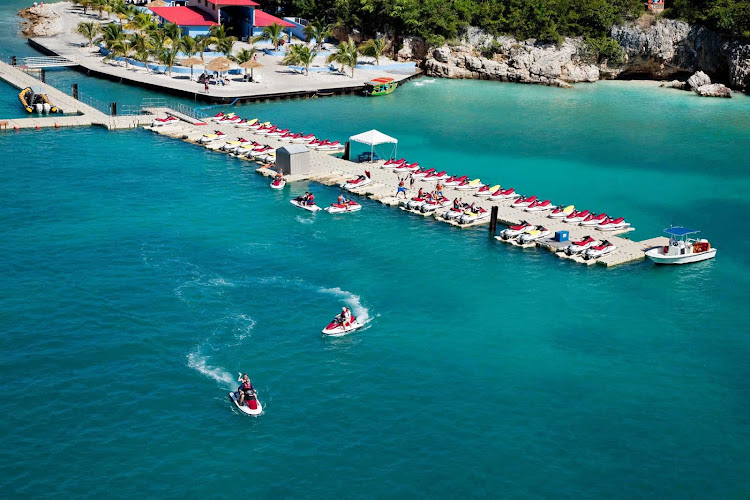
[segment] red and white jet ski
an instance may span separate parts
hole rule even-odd
[[[302,197],[298,197],[290,201],[290,203],[298,207],[311,212],[316,212],[322,210],[319,206],[317,206],[314,202],[310,204],[303,201]]]
[[[570,223],[579,223],[584,221],[588,216],[592,214],[589,210],[585,210],[581,211],[574,211],[562,220],[563,222]]]
[[[292,144],[293,143],[308,143],[311,141],[315,140],[315,138],[314,134],[307,134],[297,133],[299,134],[294,134],[294,135],[291,139]]]
[[[239,403],[239,392],[235,391],[233,392],[229,392],[229,396],[230,400],[234,402],[235,406],[241,411],[246,414],[252,416],[258,416],[263,413],[263,408],[261,404],[257,399],[257,391],[255,391],[255,396],[251,398],[246,398],[241,406]]]
[[[427,197],[423,195],[424,196],[416,196],[407,201],[404,205],[406,209],[411,210],[416,210],[420,209],[422,205],[427,201]]]
[[[548,218],[552,218],[563,219],[569,215],[575,210],[573,205],[566,206],[560,205],[555,207],[549,215],[548,213]]]
[[[403,164],[396,166],[394,169],[395,172],[414,172],[420,169],[419,164],[417,163],[413,163],[409,164],[407,163],[403,163]]]
[[[486,219],[490,217],[490,212],[483,208],[479,207],[475,207],[473,211],[469,209],[462,215],[458,219],[459,224],[468,224],[477,222]]]
[[[443,184],[446,187],[454,187],[459,185],[463,182],[468,180],[468,177],[465,175],[458,177],[454,176],[447,178]]]
[[[497,239],[509,240],[517,237],[526,232],[530,231],[535,227],[527,221],[523,221],[518,225],[510,226],[510,227],[500,232],[499,236],[496,236]]]
[[[324,209],[326,211],[331,214],[354,212],[361,210],[362,206],[359,204],[351,200],[347,200],[342,204],[334,203]]]
[[[343,188],[348,190],[357,189],[372,183],[372,179],[371,179],[369,171],[365,171],[365,174],[359,176],[355,179],[348,181],[342,185]]]
[[[435,172],[435,168],[429,168],[431,169],[423,170],[418,170],[412,173],[412,177],[416,179],[424,177]]]
[[[322,332],[323,334],[331,336],[342,336],[359,329],[365,326],[358,322],[354,316],[351,316],[351,321],[348,325],[344,326],[341,316],[339,315],[332,320]]]
[[[492,196],[492,194],[501,189],[500,185],[491,186],[483,185],[474,195],[478,197],[488,197]]]
[[[449,177],[444,170],[436,173],[434,172],[425,176],[423,179],[426,182],[435,182],[447,179]]]
[[[436,210],[442,208],[449,206],[452,202],[448,197],[442,197],[442,199],[435,199],[426,200],[420,207],[420,211],[423,213],[428,213]]]
[[[549,236],[553,233],[542,225],[537,225],[535,228],[522,234],[518,238],[519,242],[523,244],[538,240]]]
[[[499,189],[493,193],[490,197],[491,200],[495,201],[507,199],[517,198],[521,196],[515,192],[514,188],[510,188],[503,190],[504,189]]]
[[[537,200],[537,196],[530,196],[528,197],[522,196],[512,203],[511,206],[515,208],[524,208],[529,206]]]
[[[382,168],[387,169],[394,169],[399,166],[407,162],[406,161],[403,157],[402,159],[395,160],[397,159],[390,159],[385,162],[382,167]]]
[[[596,215],[592,213],[581,222],[579,224],[582,226],[596,226],[607,220],[608,216],[604,213]]]
[[[554,207],[549,200],[539,201],[541,200],[536,200],[523,210],[530,212],[539,212],[543,211],[550,210]]]
[[[602,231],[612,231],[624,229],[629,227],[630,223],[625,222],[623,216],[618,218],[609,218],[604,221],[595,227],[596,229]]]
[[[169,116],[165,118],[157,118],[153,120],[151,126],[154,127],[167,125],[179,123],[180,121],[179,119],[174,116],[169,115],[171,116]]]
[[[590,248],[598,243],[598,241],[590,236],[586,236],[581,239],[573,242],[569,245],[564,250],[567,255],[575,255],[580,254],[584,252]]]
[[[587,260],[598,258],[609,253],[610,253],[616,249],[615,245],[607,241],[603,241],[598,245],[592,246],[585,251],[584,255],[584,259]]]
[[[281,178],[276,178],[271,182],[270,187],[273,189],[280,190],[284,188],[286,183],[282,176]]]

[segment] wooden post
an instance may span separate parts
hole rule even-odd
[[[79,99],[78,89],[78,85],[77,83],[73,83],[72,86],[72,97],[77,100]]]
[[[17,57],[15,56],[11,56],[11,66],[16,66],[17,64]]]
[[[346,160],[350,160],[350,150],[351,146],[350,141],[346,141],[345,144],[345,149],[343,155],[343,159]]]
[[[115,102],[111,102],[110,105],[111,116],[117,116],[117,103]]]
[[[40,72],[40,78],[42,83],[46,83],[46,73],[44,68],[42,68]]]
[[[490,227],[489,225],[490,236],[494,236],[496,231],[496,227],[498,214],[498,207],[496,206],[492,206],[491,208]]]

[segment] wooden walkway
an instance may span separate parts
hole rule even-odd
[[[568,230],[572,241],[588,235],[600,240],[607,240],[618,246],[615,251],[598,259],[586,261],[580,257],[569,258],[561,250],[565,246],[547,239],[526,246],[531,247],[541,247],[578,263],[589,265],[597,263],[604,266],[610,267],[644,259],[647,248],[666,244],[667,238],[659,237],[641,241],[633,241],[621,236],[635,229],[629,228],[621,231],[603,232],[591,227],[584,227],[564,223],[559,219],[549,219],[545,212],[530,213],[510,206],[513,200],[495,201],[474,196],[472,191],[460,191],[450,188],[444,188],[445,196],[451,198],[460,197],[490,211],[492,206],[498,206],[498,222],[507,225],[515,225],[525,220],[533,224],[542,225],[552,231]],[[303,176],[286,176],[287,182],[312,181],[327,185],[339,185],[362,174],[366,170],[370,171],[373,182],[355,193],[389,205],[399,205],[395,196],[400,174],[380,168],[384,162],[361,164],[344,160],[325,152],[312,150],[310,154],[310,173]],[[277,148],[289,144],[276,139],[254,134],[250,130],[239,129],[231,125],[220,125],[213,122],[198,126],[183,120],[175,124],[152,128],[154,132],[194,143],[204,135],[220,130],[227,134],[226,140],[218,140],[208,144],[207,148],[217,151],[228,140],[236,140],[241,137]],[[435,184],[417,180],[414,188],[434,189]],[[445,210],[440,210],[424,217],[451,224],[437,215]],[[262,167],[257,172],[269,176],[276,174],[273,170]],[[177,113],[165,109],[160,111],[160,116],[172,115],[181,118]],[[472,226],[452,223],[452,225],[464,228]],[[489,224],[488,219],[476,225]],[[493,184],[495,180],[486,179]]]
[[[110,116],[37,79],[18,68],[0,61],[0,78],[20,90],[28,87],[37,88],[41,87],[54,105],[64,112],[46,115],[30,114],[28,118],[6,118],[0,117],[0,131],[9,130],[52,128],[75,126],[87,126],[96,125],[105,127],[110,130],[119,129],[136,128],[140,126],[150,124],[153,119],[153,115],[142,115]]]

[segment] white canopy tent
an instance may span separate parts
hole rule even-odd
[[[356,142],[371,146],[370,157],[372,162],[374,155],[374,149],[376,145],[391,143],[395,145],[391,156],[395,158],[398,140],[373,129],[369,131],[350,137],[350,141]]]

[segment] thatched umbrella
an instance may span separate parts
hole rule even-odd
[[[204,62],[199,59],[194,57],[189,58],[178,62],[179,65],[184,67],[189,66],[191,70],[191,81],[193,77],[193,66],[198,65],[202,65],[203,63]]]
[[[168,3],[163,0],[153,0],[153,1],[147,4],[146,5],[147,8],[156,7],[168,7],[169,5]]]
[[[251,81],[253,78],[253,72],[254,68],[259,68],[263,66],[262,64],[256,61],[252,60],[240,64],[240,68],[241,68],[245,69],[245,75],[246,73],[246,69],[251,68]]]
[[[224,72],[228,71],[231,67],[231,61],[225,57],[219,57],[214,59],[204,66],[208,71],[217,72]]]

